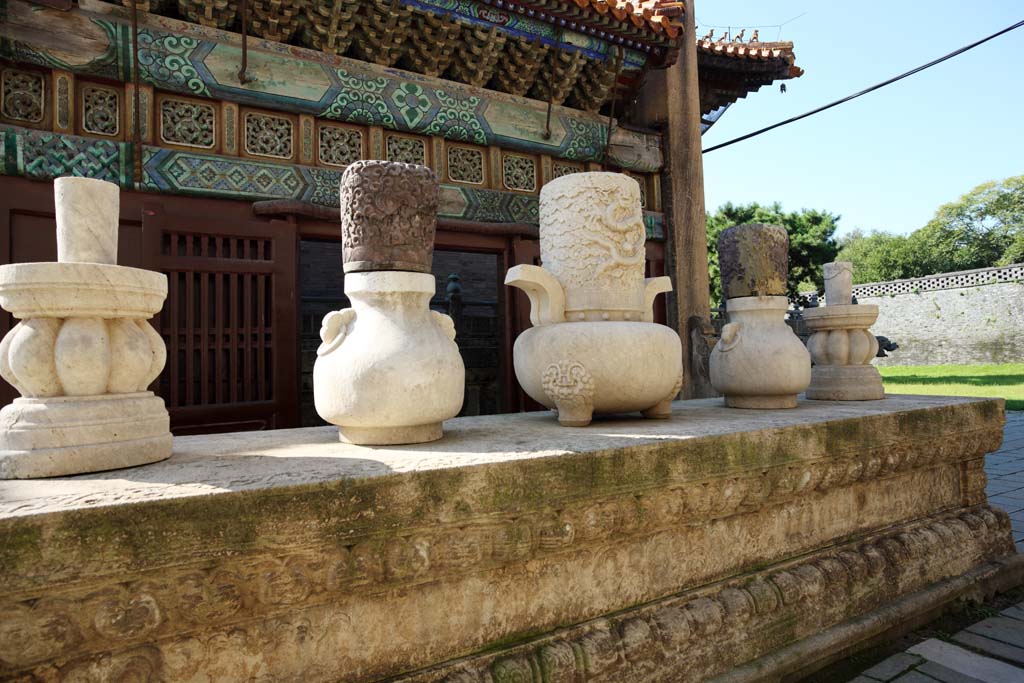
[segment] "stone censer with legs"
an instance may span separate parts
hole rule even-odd
[[[538,403],[557,410],[559,423],[566,426],[587,426],[595,413],[623,413],[641,410],[646,418],[669,418],[672,401],[680,390],[682,378],[681,342],[673,329],[653,322],[653,303],[657,294],[672,290],[669,277],[644,278],[645,236],[638,183],[626,175],[611,173],[580,173],[563,176],[545,185],[540,192],[540,248],[543,267],[522,264],[509,270],[504,283],[522,289],[530,298],[532,326],[514,341],[514,371],[523,390]]]

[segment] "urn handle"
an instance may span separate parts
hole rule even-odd
[[[554,323],[565,322],[565,294],[560,282],[552,275],[541,267],[525,264],[513,267],[506,273],[505,284],[522,289],[529,297],[531,308],[530,319],[532,325],[537,326]]]
[[[672,291],[673,287],[669,276],[661,276],[660,277],[648,278],[644,279],[644,299],[643,316],[642,320],[645,322],[654,322],[654,313],[653,308],[655,299],[659,294]]]
[[[454,341],[456,337],[456,330],[454,320],[448,315],[437,311],[431,310],[430,312],[434,324],[440,328],[445,334],[449,338]]]
[[[741,340],[741,323],[735,322],[728,323],[723,327],[721,337],[718,343],[720,352],[724,353],[729,351],[738,345]]]
[[[322,343],[317,350],[317,356],[324,356],[332,352],[341,345],[348,333],[349,328],[357,316],[353,309],[349,308],[328,313],[323,319],[320,334]]]

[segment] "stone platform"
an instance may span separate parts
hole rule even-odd
[[[852,404],[804,401],[788,411],[727,410],[715,399],[676,403],[671,421],[597,420],[588,429],[561,428],[549,413],[462,418],[447,422],[443,441],[415,446],[371,448],[340,444],[334,427],[179,438],[170,460],[140,468],[60,479],[0,482],[0,679],[24,681],[247,681],[471,683],[773,680],[822,663],[967,593],[1019,580],[1023,564],[1014,552],[1008,516],[986,505],[983,455],[1000,447],[1005,412],[1000,400],[896,396]]]

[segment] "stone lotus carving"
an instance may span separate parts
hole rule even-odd
[[[544,268],[524,264],[508,270],[505,283],[523,290],[530,299],[532,328],[518,336],[514,349],[515,372],[522,387],[536,402],[558,410],[561,425],[586,426],[594,413],[642,412],[647,418],[669,417],[672,403],[681,386],[681,343],[673,330],[653,323],[653,303],[657,294],[672,290],[669,277],[644,279],[644,231],[638,183],[625,175],[610,173],[577,173],[560,177],[544,186],[540,198],[540,243]]]
[[[430,273],[438,203],[438,184],[434,173],[426,166],[384,161],[356,161],[346,170],[341,184],[342,228],[345,273],[369,271],[406,271]]]
[[[362,161],[351,164],[341,177],[341,206],[346,295],[352,300],[352,308],[328,313],[323,320],[314,372],[314,398],[317,411],[324,420],[339,426],[340,439],[354,444],[375,445],[427,442],[442,437],[442,421],[458,414],[463,402],[465,369],[455,342],[455,326],[451,318],[428,308],[436,287],[430,269],[437,208],[437,182],[430,168],[394,162]]]
[[[718,244],[723,293],[727,300],[728,322],[710,356],[710,377],[713,387],[725,397],[725,403],[728,407],[763,409],[792,408],[797,406],[797,394],[806,389],[810,381],[810,355],[785,321],[789,301],[785,295],[788,269],[788,237],[784,228],[758,224],[730,227],[721,234]]]
[[[819,400],[876,400],[884,398],[884,388],[880,373],[871,363],[878,351],[878,340],[868,329],[877,319],[879,312],[878,306],[865,304],[852,304],[852,264],[848,262],[825,263],[826,306],[806,309],[803,314],[807,326],[812,332],[807,344],[814,365],[811,372],[811,382],[806,392],[807,398]]]
[[[168,288],[165,275],[116,265],[119,189],[111,183],[83,178],[60,178],[55,181],[58,262],[13,264],[0,267],[0,305],[21,321],[0,342],[0,373],[22,396],[0,412],[0,478],[27,478],[63,475],[138,465],[168,457],[172,449],[168,415],[162,401],[146,390],[163,369],[167,355],[163,341],[147,320],[161,309]]]

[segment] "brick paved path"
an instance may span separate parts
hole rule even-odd
[[[1024,602],[1002,611],[999,615],[974,624],[953,635],[950,641],[931,639],[922,642],[877,664],[852,679],[849,683],[1024,683]],[[1024,411],[1008,412],[1003,445],[999,451],[986,457],[987,491],[990,503],[1002,507],[1009,513],[1018,552],[1024,552]]]
[[[1009,411],[1007,415],[1003,445],[1000,450],[987,456],[985,470],[988,477],[987,494],[991,504],[1000,506],[1009,513],[1012,523],[1014,538],[1018,552],[1024,552],[1024,411]]]

